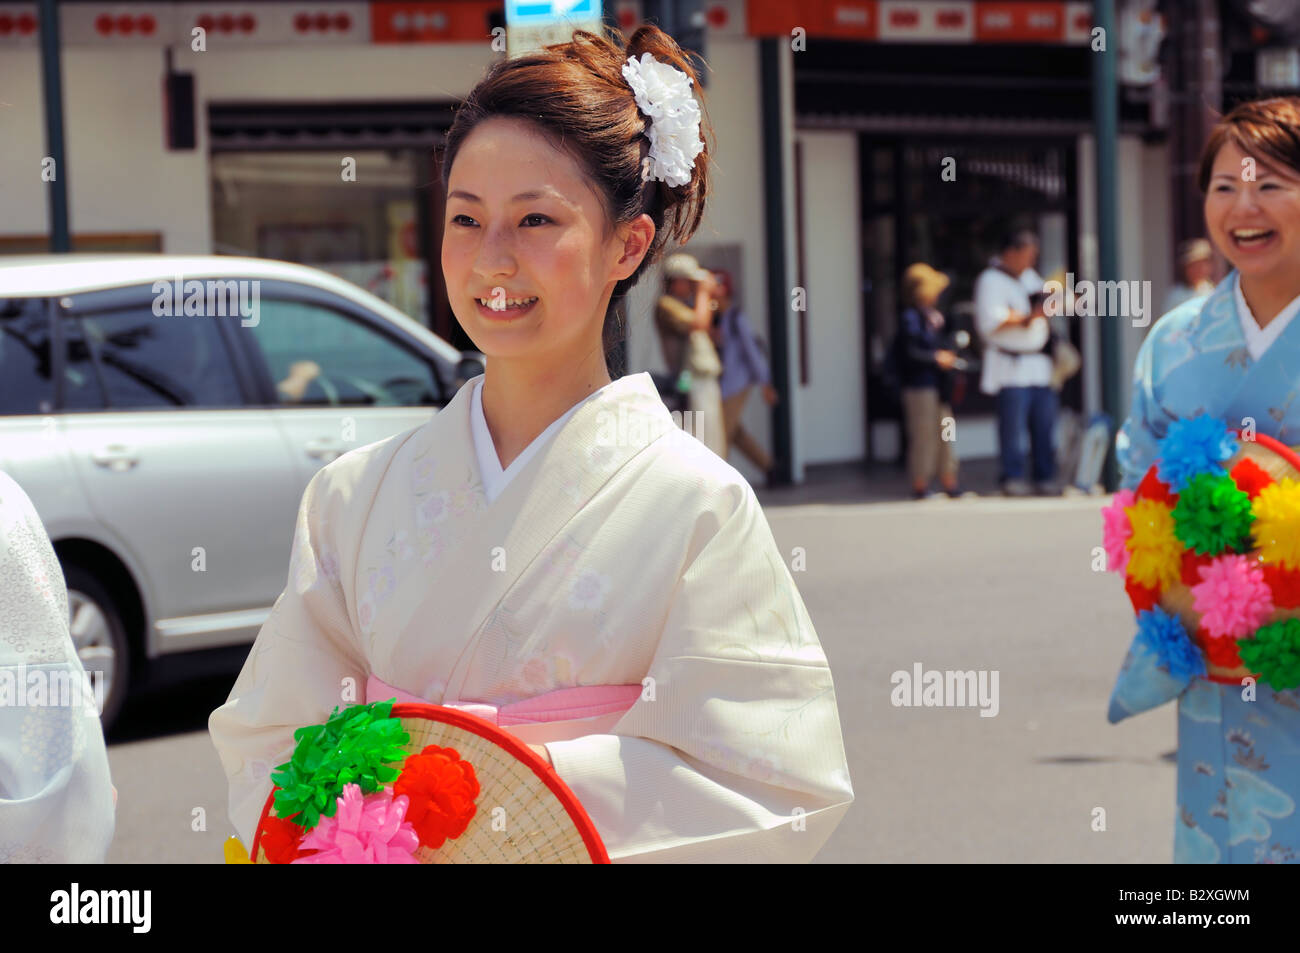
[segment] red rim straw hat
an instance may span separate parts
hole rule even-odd
[[[1123,573],[1141,631],[1146,628],[1166,670],[1190,672],[1219,683],[1240,684],[1248,676],[1279,691],[1300,686],[1300,621],[1300,570],[1300,454],[1269,436],[1231,431],[1219,421],[1203,415],[1174,422],[1160,444],[1159,457],[1135,491],[1122,491],[1105,513],[1108,568]]]
[[[588,815],[551,766],[513,735],[471,713],[438,705],[390,702],[336,710],[327,724],[297,731],[295,755],[272,776],[278,783],[265,804],[250,853],[253,863],[382,863],[610,863],[604,847]],[[361,785],[338,782],[370,772],[369,793],[361,793]],[[367,811],[377,819],[368,829],[358,818]],[[299,821],[280,819],[276,804]],[[309,774],[316,789],[301,783]],[[366,837],[382,841],[367,847]],[[334,764],[346,766],[332,775]]]

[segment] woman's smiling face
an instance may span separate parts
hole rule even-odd
[[[1247,156],[1230,140],[1223,145],[1215,159],[1204,204],[1207,229],[1214,244],[1242,275],[1265,278],[1282,276],[1294,272],[1300,261],[1300,177],[1294,170],[1256,158],[1253,164],[1253,181],[1246,176],[1252,164],[1242,165]]]
[[[616,283],[636,269],[650,241],[624,242],[629,233],[653,236],[653,225],[647,215],[642,226],[612,229],[595,187],[575,160],[552,145],[531,122],[511,117],[497,117],[481,122],[464,140],[450,171],[441,261],[452,309],[475,345],[488,357],[565,364],[583,361],[601,347],[605,309]]]

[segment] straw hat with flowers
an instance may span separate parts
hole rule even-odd
[[[1107,568],[1122,574],[1138,620],[1138,635],[1125,668],[1144,667],[1184,683],[1194,676],[1235,685],[1250,677],[1276,691],[1300,688],[1300,457],[1290,448],[1264,435],[1231,431],[1219,420],[1202,415],[1173,422],[1159,445],[1159,458],[1135,490],[1121,490],[1103,513]]]
[[[511,734],[467,712],[430,704],[397,704],[391,701],[336,709],[325,723],[296,730],[294,755],[271,775],[276,785],[266,803],[250,853],[253,863],[609,863],[603,844],[580,803],[551,767]]]

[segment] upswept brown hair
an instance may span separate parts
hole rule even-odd
[[[1217,155],[1224,145],[1231,142],[1246,155],[1269,160],[1276,165],[1300,175],[1300,97],[1277,97],[1240,103],[1220,119],[1209,135],[1201,155],[1197,182],[1202,193],[1207,193]]]
[[[626,40],[620,32],[606,25],[602,36],[582,29],[574,32],[571,41],[547,46],[543,50],[495,63],[459,107],[442,148],[441,175],[443,190],[447,191],[451,167],[466,138],[479,123],[498,116],[530,120],[551,143],[573,157],[591,181],[606,211],[604,234],[607,238],[615,228],[647,213],[655,224],[656,234],[637,271],[616,284],[604,319],[603,340],[606,356],[625,335],[625,323],[619,315],[628,293],[649,266],[660,258],[669,239],[682,245],[692,237],[702,221],[709,184],[709,160],[716,147],[698,76],[688,56],[670,36],[654,25],[641,26]],[[695,160],[690,183],[674,188],[659,180],[642,181],[642,163],[649,153],[649,119],[640,111],[621,69],[629,57],[639,60],[644,52],[683,71],[690,79],[701,110],[701,131],[704,147]]]

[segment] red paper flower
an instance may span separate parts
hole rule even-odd
[[[1148,499],[1166,503],[1172,507],[1177,501],[1177,494],[1173,493],[1169,484],[1165,483],[1158,478],[1154,465],[1149,470],[1139,485],[1135,494],[1138,499]]]
[[[300,847],[305,831],[301,826],[291,821],[268,814],[264,822],[260,843],[270,864],[288,864],[300,856]],[[309,851],[308,855],[316,852]]]
[[[1133,606],[1135,613],[1151,609],[1157,604],[1160,593],[1159,589],[1145,587],[1131,579],[1126,579],[1125,587]]]
[[[462,835],[478,809],[474,802],[481,790],[471,763],[460,759],[455,749],[429,745],[418,754],[409,756],[393,788],[394,797],[404,795],[409,799],[406,818],[414,827],[419,837],[421,846],[437,849],[449,838],[453,839]]]
[[[1248,458],[1243,458],[1230,472],[1230,476],[1241,490],[1247,493],[1249,497],[1253,500],[1264,487],[1274,482],[1269,474]]]
[[[1193,550],[1189,549],[1184,551],[1182,558],[1181,577],[1184,584],[1191,586],[1198,585],[1202,581],[1198,571],[1200,567],[1208,567],[1214,558],[1212,554],[1198,555]]]
[[[1227,668],[1237,668],[1243,664],[1238,652],[1237,640],[1230,638],[1218,638],[1208,636],[1204,629],[1199,629],[1197,633],[1209,662],[1217,666]]]
[[[1278,564],[1265,563],[1261,565],[1265,580],[1272,592],[1275,606],[1285,608],[1292,608],[1300,606],[1300,571],[1288,569]]]

